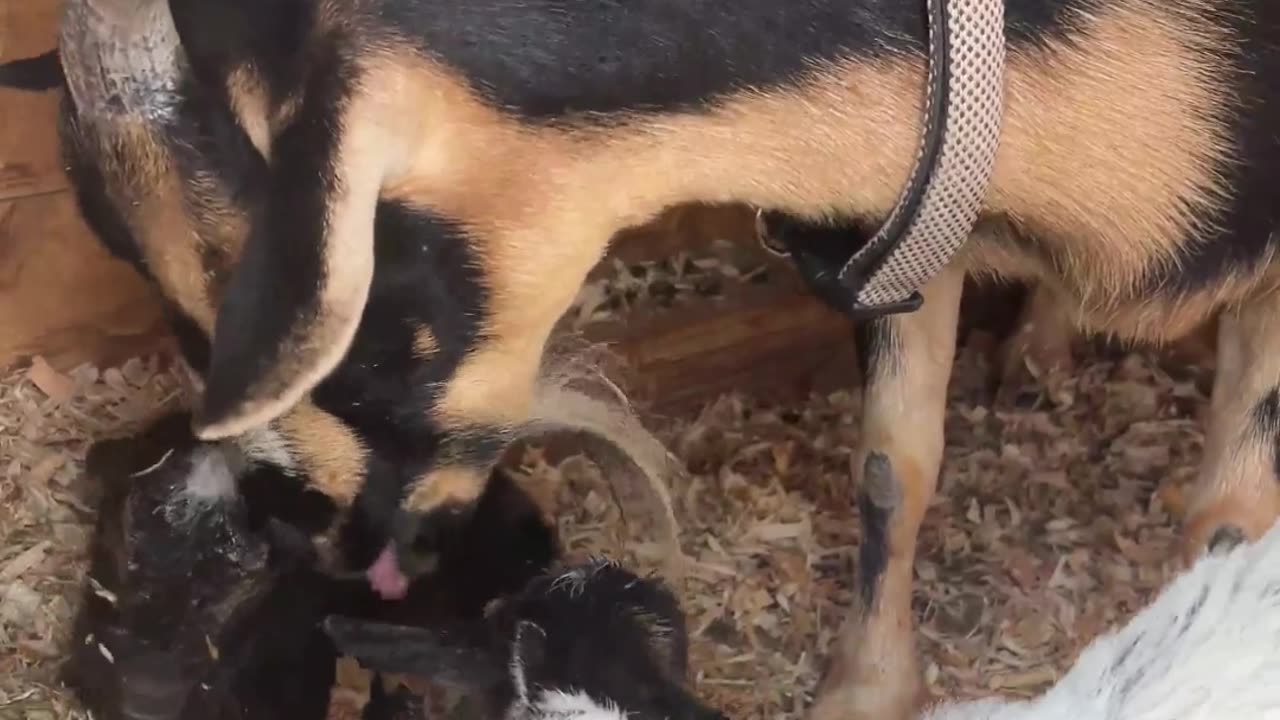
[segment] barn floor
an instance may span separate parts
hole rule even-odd
[[[985,358],[974,351],[961,351],[951,388],[946,459],[940,493],[923,530],[915,601],[929,685],[938,696],[1027,695],[1044,687],[1097,632],[1129,617],[1163,581],[1182,485],[1192,477],[1203,440],[1195,418],[1204,404],[1203,384],[1194,373],[1161,367],[1153,354],[1094,354],[1083,359],[1075,379],[1048,397],[1032,388],[996,405],[987,391]],[[666,418],[661,435],[693,471],[687,485],[672,489],[684,550],[694,560],[680,586],[694,637],[693,662],[699,693],[737,718],[798,718],[848,599],[849,561],[858,537],[851,504],[843,495],[859,414],[858,392],[851,389],[785,407],[761,405],[743,397],[723,396],[695,416]],[[127,432],[180,398],[178,381],[150,359],[103,372],[83,370],[64,376],[40,364],[2,379],[0,392],[0,719],[49,720],[83,716],[56,682],[61,642],[74,610],[92,515],[91,494],[80,476],[80,463],[90,438]],[[515,462],[532,487],[555,501],[564,538],[573,551],[602,551],[620,557],[629,535],[605,482],[579,457],[552,465],[534,448]],[[334,716],[351,716],[360,691],[337,691]]]

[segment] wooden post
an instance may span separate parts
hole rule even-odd
[[[0,90],[0,369],[39,353],[62,370],[84,362],[109,364],[150,348],[165,334],[156,297],[134,270],[106,253],[80,217],[62,167],[56,132],[56,112],[61,97],[57,91],[39,94]],[[0,15],[0,62],[37,55],[53,48],[61,3],[53,0],[18,0],[5,3]]]

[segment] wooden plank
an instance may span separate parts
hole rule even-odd
[[[109,364],[153,348],[166,337],[158,302],[151,289],[132,268],[106,254],[84,224],[69,193],[63,192],[0,203],[0,368],[35,354],[43,355],[58,368],[68,368],[82,362]]]
[[[65,189],[69,185],[61,164],[56,133],[56,115],[60,94],[55,92],[37,94],[0,89],[0,200],[17,198]],[[0,4],[0,62],[38,55],[55,47],[57,25],[62,3],[56,0],[11,0]]]
[[[649,316],[638,313],[619,322],[587,327],[583,333],[588,340],[608,343],[621,360],[628,392],[650,410],[668,412],[690,408],[729,391],[742,391],[763,399],[790,400],[814,390],[858,382],[853,336],[849,322],[791,282],[763,286],[741,286],[719,301],[693,301],[677,310]]]

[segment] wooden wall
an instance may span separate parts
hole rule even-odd
[[[0,369],[39,353],[57,367],[66,368],[84,362],[110,363],[144,349],[163,338],[157,304],[140,277],[128,266],[111,258],[99,247],[77,211],[61,166],[55,126],[59,93],[34,94],[0,90]],[[0,62],[39,54],[53,47],[60,2],[53,0],[3,0],[0,4]]]

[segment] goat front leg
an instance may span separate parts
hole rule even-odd
[[[892,513],[884,514],[882,527],[878,527],[863,502],[865,532],[862,542],[858,598],[832,648],[831,661],[810,714],[811,720],[902,720],[911,716],[918,702],[922,681],[915,652],[911,602],[914,557],[918,532],[936,488],[943,452],[946,396],[955,350],[963,271],[948,267],[922,290],[924,305],[915,313],[878,319],[858,333],[865,382],[862,439],[852,467],[856,475],[876,456],[892,467],[901,497]],[[862,487],[864,497],[875,488]]]
[[[1189,564],[1206,550],[1221,543],[1259,539],[1280,516],[1280,293],[1274,292],[1247,302],[1238,310],[1224,312],[1219,319],[1216,370],[1207,422],[1204,454],[1186,518],[1183,535],[1183,560]]]

